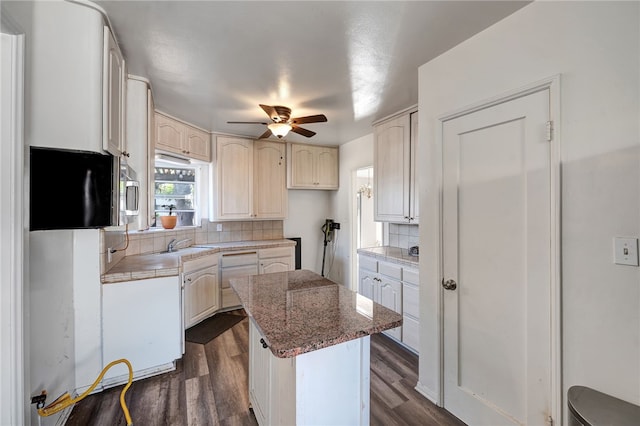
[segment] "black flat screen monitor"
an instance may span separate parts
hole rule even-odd
[[[100,154],[95,152],[66,150],[36,147],[30,147],[30,230],[76,229],[91,228],[99,228],[113,225],[113,156]]]

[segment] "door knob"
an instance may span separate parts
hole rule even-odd
[[[455,290],[457,287],[457,283],[452,279],[448,279],[450,280],[444,281],[444,279],[442,285],[444,289],[449,290]]]

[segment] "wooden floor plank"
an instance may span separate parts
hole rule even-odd
[[[191,426],[211,426],[219,424],[216,406],[216,402],[210,381],[206,375],[185,380],[186,396],[187,424]],[[151,424],[162,424],[160,423],[148,423]]]
[[[209,373],[208,365],[204,345],[194,343],[186,341],[185,354],[183,357],[184,373],[186,379],[197,377],[210,374]]]
[[[147,425],[195,426],[200,425],[245,426],[257,426],[257,421],[249,408],[248,389],[248,318],[240,322],[205,345],[187,343],[185,356],[176,362],[176,370],[162,375],[134,382],[127,394],[127,400],[134,424]],[[371,340],[371,372],[370,425],[375,426],[397,426],[410,425],[439,426],[463,426],[464,424],[445,410],[434,405],[415,390],[418,372],[418,357],[384,335],[372,335]],[[125,421],[119,403],[119,396],[122,385],[88,397],[74,408],[66,424],[70,426],[81,425],[124,425]]]
[[[392,383],[388,383],[381,379],[379,375],[378,375],[372,370],[371,375],[370,389],[372,394],[376,394],[381,401],[385,404],[385,406],[392,409],[407,401],[407,398],[405,397],[392,386]]]

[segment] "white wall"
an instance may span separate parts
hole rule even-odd
[[[47,404],[65,392],[75,389],[75,329],[73,299],[73,283],[74,273],[72,260],[73,248],[73,231],[39,231],[30,233],[30,245],[29,260],[31,268],[30,273],[30,331],[26,334],[30,336],[30,367],[31,383],[26,385],[30,395],[36,395],[46,389],[49,395]],[[43,425],[55,425],[61,413],[41,420]],[[38,415],[33,412],[31,425],[37,424]]]
[[[421,247],[424,251],[437,254],[439,233],[438,213],[440,164],[436,141],[437,117],[446,113],[557,74],[561,74],[561,131],[559,135],[562,160],[562,262],[563,396],[571,385],[582,384],[637,404],[640,399],[640,275],[637,267],[614,265],[612,261],[612,240],[614,236],[640,236],[640,144],[639,139],[640,85],[640,15],[638,2],[535,2],[421,67],[419,71],[419,109],[423,149],[421,163],[429,165],[420,169]],[[439,257],[421,255],[420,274],[422,285],[420,306],[421,312],[420,384],[431,394],[439,396],[439,382],[436,304],[439,290]]]
[[[331,192],[331,215],[333,219],[341,224],[341,228],[338,232],[338,238],[332,270],[330,275],[331,279],[344,285],[348,288],[352,288],[352,263],[355,246],[355,232],[352,221],[354,213],[356,199],[353,189],[353,172],[360,168],[373,165],[373,134],[369,134],[362,137],[341,145],[339,153],[339,172],[340,186],[338,191]]]
[[[3,18],[7,16],[25,36],[25,96],[24,105],[25,123],[24,139],[25,145],[100,151],[102,143],[102,19],[99,13],[89,8],[62,1],[44,2],[1,2]],[[24,303],[29,305],[29,327],[24,336],[30,355],[28,366],[31,381],[25,384],[26,392],[34,396],[44,389],[54,398],[66,391],[73,391],[76,386],[76,354],[74,302],[74,285],[88,284],[82,277],[83,261],[86,254],[78,244],[72,231],[40,231],[30,233],[28,243],[29,283],[24,285],[29,291]],[[38,424],[38,417],[25,397],[24,404],[27,413],[31,412],[31,424]],[[100,250],[93,237],[92,250],[86,251],[94,254],[91,262],[95,266]],[[63,413],[42,419],[42,424],[56,424]],[[80,313],[88,313],[92,320],[100,321],[100,312],[93,315],[80,308]],[[74,248],[80,261],[74,265]],[[97,271],[93,278],[100,280]]]
[[[361,247],[374,247],[381,243],[381,229],[378,236],[378,228],[381,228],[381,224],[373,220],[374,216],[374,199],[373,194],[370,198],[363,194],[362,193],[361,202],[361,210],[360,214],[361,220]],[[356,191],[363,186],[368,184],[373,185],[373,176],[370,177],[357,177],[355,183],[352,187]],[[351,225],[355,233],[356,224],[352,223]],[[356,212],[352,212],[353,216],[351,217],[356,217]],[[353,243],[357,245],[357,240]]]
[[[318,190],[288,190],[288,216],[283,224],[284,238],[301,237],[302,250],[301,257],[302,269],[307,269],[315,272],[319,274],[321,272],[323,240],[323,236],[321,228],[327,218],[331,218],[329,204],[330,191]]]

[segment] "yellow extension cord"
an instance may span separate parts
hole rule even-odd
[[[38,409],[38,414],[43,417],[49,416],[54,414],[82,400],[92,392],[102,379],[107,370],[116,364],[123,363],[127,365],[129,372],[128,382],[123,389],[120,395],[120,403],[128,426],[133,425],[124,397],[127,391],[131,385],[133,380],[133,372],[131,364],[128,360],[124,358],[110,362],[102,371],[98,377],[90,387],[78,397],[72,399],[68,392],[58,398],[46,407]]]

